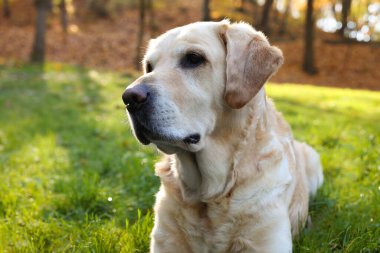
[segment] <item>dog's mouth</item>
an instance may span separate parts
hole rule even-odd
[[[201,139],[201,135],[198,133],[193,133],[186,135],[179,135],[179,136],[169,133],[165,133],[165,131],[158,128],[142,122],[132,115],[130,118],[133,126],[133,130],[136,137],[143,145],[147,145],[151,143],[160,144],[164,144],[173,146],[177,146],[182,144],[189,145],[195,145],[199,143]]]

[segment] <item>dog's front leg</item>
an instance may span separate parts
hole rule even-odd
[[[241,236],[235,238],[228,252],[233,253],[292,253],[292,244],[291,227],[287,211],[285,207],[274,206],[269,209],[263,208],[264,212],[260,213],[257,218],[254,218],[244,224],[240,229]]]
[[[156,203],[154,209],[155,213],[154,226],[151,234],[150,253],[194,253],[189,244],[187,236],[185,235],[185,231],[189,230],[190,228],[186,226],[186,221],[184,220],[183,213],[179,204],[166,190],[164,186],[161,186],[160,190],[157,194],[156,199]]]
[[[176,253],[180,252],[187,253],[194,253],[190,249],[180,228],[173,219],[174,217],[167,219],[169,217],[162,217],[156,214],[155,223],[154,227],[151,234],[150,251],[152,253]]]

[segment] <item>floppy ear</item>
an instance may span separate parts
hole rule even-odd
[[[250,101],[255,96],[265,83],[277,70],[283,64],[283,56],[281,50],[276,47],[270,45],[264,34],[253,29],[250,25],[243,23],[229,25],[225,33],[225,39],[227,51],[226,64],[226,84],[224,98],[227,103],[231,108],[238,109],[242,107]]]

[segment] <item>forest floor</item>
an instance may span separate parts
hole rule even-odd
[[[138,25],[138,13],[135,7],[121,12],[109,19],[86,19],[79,15],[71,15],[69,22],[69,30],[66,35],[62,31],[57,13],[51,16],[48,23],[47,40],[47,60],[51,62],[59,62],[73,64],[93,68],[116,71],[127,73],[133,71],[136,52],[136,41]],[[380,44],[356,44],[330,43],[324,42],[327,38],[331,39],[334,35],[318,32],[316,37],[315,54],[316,66],[319,72],[314,75],[309,75],[302,71],[303,50],[302,27],[298,24],[298,28],[288,27],[294,39],[270,38],[271,42],[283,50],[285,57],[285,64],[272,79],[273,82],[282,83],[304,83],[323,86],[347,87],[361,89],[380,90],[380,72],[377,64],[380,57]],[[24,8],[22,12],[14,12],[10,21],[0,17],[0,63],[12,66],[28,61],[33,42],[34,30],[34,14],[32,6]],[[201,19],[200,1],[176,1],[176,7],[169,11],[164,10],[166,1],[162,1],[155,12],[154,19],[155,33],[148,31],[145,36],[146,41],[171,28]],[[214,13],[214,16],[224,17],[229,15]]]

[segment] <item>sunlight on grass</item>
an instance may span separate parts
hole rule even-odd
[[[41,68],[34,66],[25,66],[18,68],[0,67],[0,252],[147,252],[149,245],[149,234],[153,224],[151,209],[160,182],[154,175],[153,165],[159,156],[153,148],[142,147],[132,136],[126,119],[125,110],[120,97],[131,78],[114,73],[106,73],[53,63]],[[295,252],[377,252],[380,248],[380,134],[380,129],[377,123],[380,118],[380,93],[286,84],[288,85],[267,85],[267,91],[292,127],[296,138],[308,142],[320,152],[325,171],[325,182],[317,197],[311,204],[312,227],[305,229],[299,240],[295,242]]]

